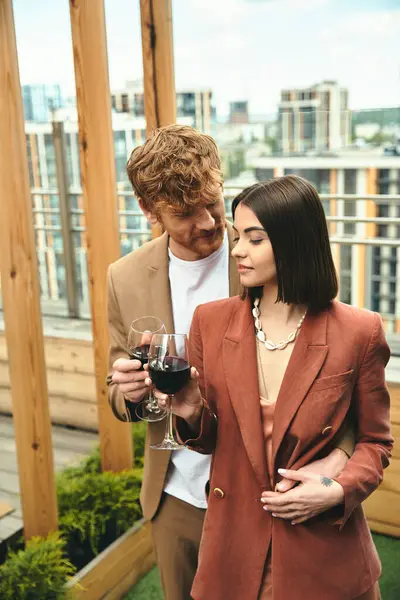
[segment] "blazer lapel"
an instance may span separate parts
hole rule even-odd
[[[152,253],[149,259],[148,269],[149,283],[151,292],[152,308],[153,313],[163,321],[165,325],[167,333],[174,333],[174,325],[172,309],[171,296],[169,277],[168,252],[168,234],[164,233],[161,237],[157,239],[152,249]]]
[[[240,280],[237,268],[236,260],[232,257],[231,253],[233,246],[233,232],[232,225],[227,221],[227,228],[229,244],[229,293],[230,297],[240,295],[242,291]]]
[[[323,365],[328,351],[326,343],[327,312],[325,311],[317,315],[307,315],[297,339],[284,376],[278,396],[274,416],[274,425],[272,438],[273,456],[274,466],[279,447],[291,422]]]
[[[240,303],[239,308],[233,311],[230,323],[223,342],[223,365],[230,398],[239,425],[245,448],[259,484],[263,488],[268,488],[265,444],[262,431],[257,366],[256,349],[253,317],[252,317],[250,304],[247,300]]]

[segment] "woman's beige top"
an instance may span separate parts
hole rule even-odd
[[[266,365],[265,363],[266,353],[269,352],[262,343],[257,340],[258,348],[257,353],[258,375],[260,398],[260,411],[266,450],[266,458],[268,474],[271,486],[273,477],[272,452],[272,437],[274,413],[276,402],[275,400],[269,401],[266,387],[264,381],[266,378]],[[271,556],[271,548],[268,553],[267,559],[264,570],[263,579],[259,594],[258,600],[273,600],[272,589]]]

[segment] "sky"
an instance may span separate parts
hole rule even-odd
[[[400,0],[172,0],[176,89],[211,88],[218,115],[227,114],[230,101],[248,100],[251,114],[270,114],[276,111],[282,88],[307,87],[325,79],[336,80],[349,90],[349,104],[352,109],[400,106]],[[59,83],[65,95],[74,95],[74,76],[68,0],[13,0],[21,83]],[[126,80],[142,78],[139,0],[105,0],[108,53],[111,89],[122,89]]]

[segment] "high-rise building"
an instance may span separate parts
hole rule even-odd
[[[177,122],[189,125],[205,133],[210,133],[211,128],[211,124],[215,116],[215,109],[212,105],[212,91],[207,89],[203,90],[197,89],[195,90],[178,90],[176,94],[177,116]],[[112,108],[117,112],[128,113],[136,117],[145,117],[143,81],[127,81],[124,89],[112,92]]]
[[[230,102],[229,123],[249,123],[248,101],[236,101]]]
[[[340,278],[340,299],[347,303],[380,312],[385,323],[387,331],[400,333],[400,250],[397,243],[400,238],[400,226],[391,219],[400,219],[400,202],[390,196],[400,194],[400,157],[384,155],[382,149],[365,151],[345,150],[330,156],[310,157],[305,156],[291,157],[261,157],[253,161],[254,174],[259,182],[280,175],[297,174],[312,182],[322,196],[322,200],[326,215],[335,218],[329,225],[335,262]],[[383,223],[374,223],[367,220],[377,217],[388,221]],[[372,200],[362,196],[378,195],[389,196]],[[336,221],[337,216],[349,218],[347,222]],[[388,243],[374,243],[376,238]],[[372,243],[364,244],[365,239],[371,239]],[[326,195],[336,195],[333,199]],[[355,217],[362,219],[356,222]]]
[[[351,139],[351,119],[348,104],[348,90],[340,87],[336,81],[324,81],[309,88],[303,89],[290,89],[282,90],[279,108],[278,148],[281,154],[303,154],[311,151],[319,153],[328,150],[336,150],[349,146]]]
[[[25,122],[26,121],[41,123],[50,121],[52,111],[62,108],[62,99],[60,85],[47,85],[41,84],[39,85],[22,85],[22,92]]]

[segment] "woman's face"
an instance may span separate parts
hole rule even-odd
[[[272,246],[267,234],[254,213],[250,208],[240,203],[235,211],[234,226],[234,246],[232,252],[232,256],[236,259],[241,283],[244,287],[252,287],[270,285],[277,285],[276,268]]]

